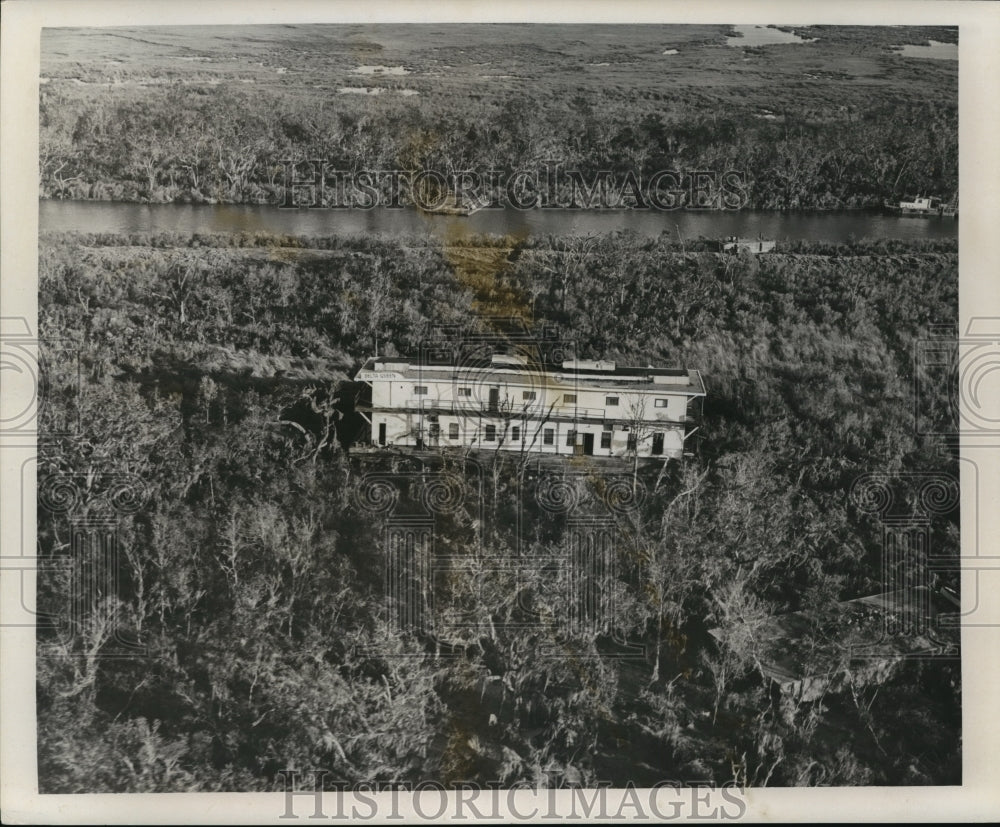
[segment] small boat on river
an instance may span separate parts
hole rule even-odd
[[[941,198],[929,196],[919,196],[911,201],[901,201],[896,204],[886,203],[888,208],[903,215],[932,217],[941,216],[956,217],[958,212],[956,198],[946,204]]]

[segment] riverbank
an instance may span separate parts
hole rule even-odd
[[[91,182],[75,180],[58,184],[49,181],[40,188],[39,200],[157,205],[210,205],[287,207],[294,196],[281,184],[251,184],[239,195],[225,188],[215,188],[205,192],[199,189],[174,185],[160,185],[151,189],[128,181],[105,181]],[[601,201],[585,200],[585,188],[594,182],[585,182],[583,187],[561,187],[550,196],[533,193],[521,196],[525,205],[522,209],[570,209],[586,211],[625,209],[671,212],[702,208],[682,204],[675,210],[664,209],[665,205],[674,203],[664,190],[650,196],[650,192],[636,191],[627,185],[617,192],[604,192]],[[792,207],[766,201],[743,200],[742,190],[730,193],[715,190],[711,194],[714,209],[799,213],[818,212],[865,212],[893,214],[896,210],[885,205],[899,202],[872,196],[833,197],[828,194]],[[404,193],[393,199],[386,197],[373,207],[362,200],[350,203],[337,203],[329,199],[323,203],[303,204],[303,208],[368,210],[392,202],[394,208],[422,209],[429,214],[466,216],[482,209],[495,209],[510,205],[512,199],[506,191],[494,190],[483,193],[481,206],[474,210],[446,207],[434,210],[433,205],[419,204]]]
[[[39,191],[39,202],[90,202],[143,205],[191,205],[261,207],[287,207],[288,196],[283,186],[264,186],[250,198],[235,200],[222,193],[211,195],[190,188],[160,187],[148,194],[120,182],[116,183],[76,184],[57,191]],[[756,205],[749,203],[735,209],[724,206],[712,207],[721,211],[750,211],[798,214],[843,212],[847,213],[900,214],[896,201],[867,199],[858,203],[839,202],[789,208]],[[682,206],[670,211],[647,201],[638,204],[634,197],[623,197],[609,203],[597,204],[574,203],[573,192],[567,189],[556,193],[551,206],[544,203],[523,209],[568,209],[587,212],[598,212],[610,210],[647,210],[663,212],[679,212],[698,208]],[[495,192],[474,209],[446,207],[435,209],[416,204],[413,200],[403,197],[391,208],[420,209],[429,214],[465,217],[481,210],[504,208],[507,200],[502,193]],[[306,204],[293,208],[312,209],[344,209],[345,205],[325,204]],[[347,208],[365,211],[381,206],[351,205]]]
[[[261,255],[273,255],[283,250],[292,256],[298,251],[328,251],[337,250],[361,253],[398,245],[413,249],[441,250],[454,249],[476,249],[499,250],[508,255],[552,246],[554,238],[543,236],[515,239],[493,235],[470,234],[452,239],[445,245],[425,234],[382,239],[365,234],[317,235],[275,234],[261,230],[220,233],[144,232],[118,233],[44,229],[40,234],[40,244],[47,245],[71,243],[84,247],[147,247],[153,249],[181,248],[200,249],[259,249]],[[776,243],[773,254],[825,256],[871,256],[936,253],[958,254],[958,239],[952,237],[916,239],[870,238],[861,237],[841,242],[814,240],[783,240]],[[635,242],[644,249],[692,256],[709,253],[725,257],[717,239],[692,239],[682,242],[663,236],[645,239],[635,236]],[[571,246],[580,243],[581,239],[565,239]]]

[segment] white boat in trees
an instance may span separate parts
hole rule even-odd
[[[754,254],[769,252],[775,248],[776,241],[772,239],[766,239],[760,234],[756,239],[731,236],[723,240],[722,245],[723,252],[732,252],[737,253],[746,252]]]

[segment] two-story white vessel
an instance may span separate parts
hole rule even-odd
[[[358,408],[371,427],[370,444],[418,449],[467,448],[562,455],[588,455],[606,457],[682,457],[687,438],[695,431],[705,391],[700,371],[646,367],[618,367],[614,362],[573,360],[554,364],[541,363],[519,355],[496,354],[488,358],[468,358],[445,364],[401,357],[369,358],[354,379],[371,386],[370,404]]]

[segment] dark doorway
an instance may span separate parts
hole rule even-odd
[[[583,453],[586,455],[593,455],[594,449],[594,435],[591,433],[583,433]]]
[[[489,412],[497,412],[499,407],[499,388],[490,388],[489,395],[488,408]]]
[[[386,444],[386,423],[379,423],[378,430],[378,444],[384,447]]]
[[[655,456],[662,455],[664,450],[664,436],[663,432],[653,433],[651,454]]]

